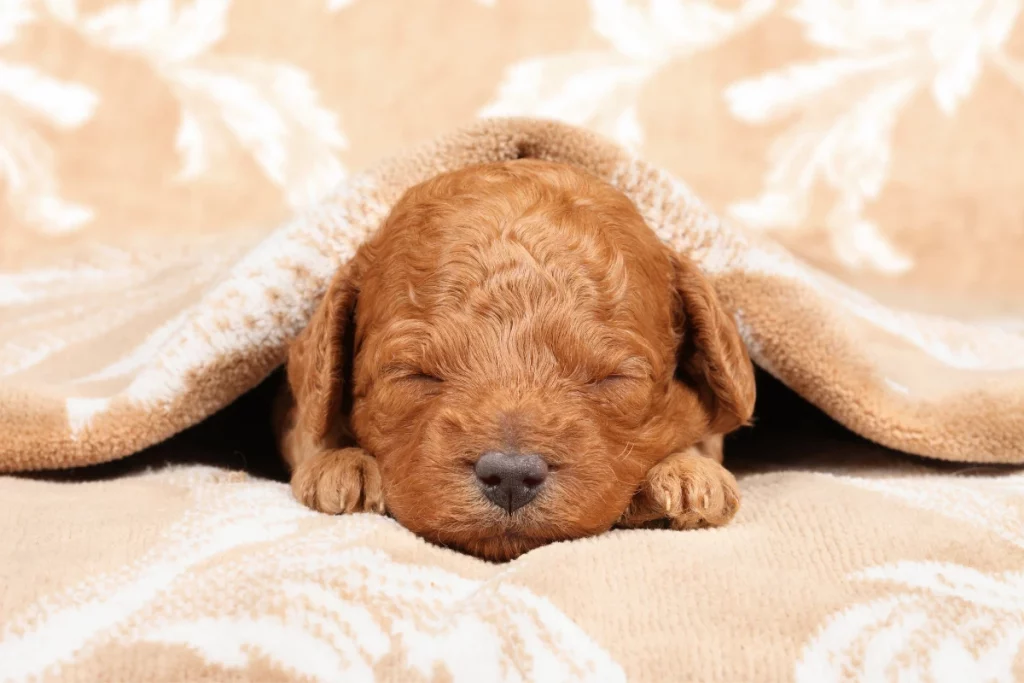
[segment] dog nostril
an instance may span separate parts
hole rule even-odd
[[[480,457],[474,468],[483,493],[491,502],[511,513],[533,500],[545,482],[548,474],[548,465],[539,455],[498,452],[489,452]]]

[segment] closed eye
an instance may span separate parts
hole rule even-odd
[[[621,374],[612,374],[601,378],[596,379],[590,382],[591,385],[597,387],[607,387],[631,381],[636,381],[638,378],[629,375]]]
[[[443,383],[443,379],[434,375],[424,372],[413,372],[404,376],[403,379],[414,381],[430,383]]]
[[[653,376],[653,369],[647,359],[640,356],[632,356],[625,358],[615,359],[614,363],[606,364],[603,368],[599,366],[591,369],[591,380],[587,383],[594,388],[608,388],[619,387],[626,388],[648,384]]]
[[[443,378],[416,367],[403,364],[394,364],[388,366],[385,370],[385,375],[394,380],[422,383],[443,383]]]

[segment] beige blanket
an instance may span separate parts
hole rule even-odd
[[[479,161],[535,156],[582,165],[629,193],[660,237],[701,262],[734,312],[755,362],[830,416],[876,444],[952,462],[1024,463],[1024,201],[1020,196],[1024,74],[1019,1],[852,3],[802,0],[785,9],[768,0],[558,3],[452,1],[445,11],[393,1],[84,3],[23,1],[0,13],[0,168],[7,185],[0,240],[0,472],[70,467],[128,456],[195,424],[263,380],[309,315],[329,276],[378,223],[402,189],[434,173]],[[727,529],[689,533],[635,531],[545,548],[500,567],[428,546],[384,518],[325,518],[298,507],[284,485],[218,467],[186,466],[80,485],[0,478],[0,680],[361,680],[373,672],[383,679],[884,680],[1011,680],[1024,678],[1024,478],[1018,473],[938,468],[895,458],[862,441],[812,439],[803,421],[788,421],[780,443],[746,442],[742,513]],[[605,137],[554,122],[497,119],[464,127],[422,147],[406,146],[476,114],[549,116],[596,129]],[[171,448],[170,459],[194,460],[191,445]],[[759,412],[784,420],[768,393]]]
[[[506,565],[491,565],[428,545],[386,518],[362,515],[341,519],[317,515],[294,502],[287,485],[201,465],[87,485],[0,480],[2,559],[0,681],[355,681],[368,680],[543,681],[902,681],[1024,681],[1024,476],[943,474],[829,441],[800,445],[801,454],[830,466],[744,474],[740,479],[746,502],[732,526],[711,532],[615,531],[601,538],[547,546]]]
[[[112,357],[100,377],[54,373],[51,364],[33,361],[40,347],[11,344],[11,364],[27,355],[29,368],[0,386],[0,428],[8,436],[0,463],[6,471],[81,465],[124,456],[166,438],[216,411],[261,381],[283,358],[287,344],[303,327],[331,275],[377,225],[405,189],[441,172],[482,162],[535,157],[579,165],[617,186],[635,202],[651,227],[664,241],[700,262],[736,318],[754,361],[840,422],[873,441],[908,452],[948,460],[1007,463],[1024,461],[1024,334],[994,323],[907,311],[888,306],[799,259],[773,241],[720,220],[677,179],[594,134],[553,122],[492,119],[450,134],[353,177],[324,202],[223,264],[214,281],[199,289],[187,275],[154,270],[159,282],[136,285],[176,292],[180,308],[152,311],[148,336]],[[20,290],[27,301],[7,309],[10,315],[74,317],[68,299],[83,296],[71,290],[68,297],[42,297],[29,285]],[[117,279],[91,272],[90,301],[100,320],[123,313],[118,298],[131,295]],[[195,246],[198,269],[225,257],[213,240]],[[76,354],[116,354],[113,339],[101,334],[102,349],[86,341]],[[47,336],[56,347],[77,341],[58,327]],[[64,287],[75,288],[83,274],[70,272]],[[143,323],[124,320],[125,337]]]

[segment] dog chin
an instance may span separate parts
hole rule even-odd
[[[480,537],[454,544],[447,544],[469,554],[494,562],[504,562],[512,560],[534,549],[562,539],[558,538],[527,536],[512,532],[505,532]]]
[[[589,520],[589,524],[576,520],[562,520],[556,524],[548,515],[555,514],[550,510],[521,510],[510,516],[489,514],[485,509],[472,516],[474,522],[463,521],[426,525],[419,524],[412,530],[430,543],[493,562],[504,562],[513,560],[526,553],[545,545],[597,535],[611,528],[615,520]]]
[[[467,529],[458,534],[442,534],[445,538],[435,537],[429,533],[423,535],[429,540],[440,545],[493,562],[504,562],[512,560],[534,549],[560,541],[565,541],[592,535],[583,531],[557,533],[548,525],[540,521],[526,525],[520,519],[519,523],[505,524],[481,525],[475,529]]]

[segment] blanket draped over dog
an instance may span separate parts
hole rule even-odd
[[[1024,461],[1024,333],[989,322],[898,310],[796,258],[775,243],[717,219],[680,181],[593,134],[560,123],[494,119],[475,124],[353,177],[325,202],[223,264],[209,286],[192,289],[193,272],[150,274],[160,282],[135,285],[181,291],[177,309],[149,321],[148,334],[124,351],[129,370],[108,378],[57,375],[49,365],[11,374],[0,390],[0,427],[5,435],[0,469],[10,471],[89,464],[127,455],[164,439],[206,417],[260,382],[284,357],[287,343],[302,329],[333,272],[378,225],[404,190],[438,173],[485,162],[531,157],[578,165],[617,186],[634,201],[652,229],[671,246],[695,259],[712,279],[726,304],[733,310],[754,361],[849,429],[888,447],[935,458],[968,462],[1007,463]],[[70,307],[66,299],[34,302],[32,288],[24,285],[25,302],[8,307],[8,315],[46,315],[46,306]],[[118,295],[131,296],[115,278],[109,281],[114,290],[88,292],[116,310]],[[69,274],[66,286],[72,299],[78,286],[92,276],[89,272]],[[66,355],[96,353],[88,339]],[[36,350],[14,346],[10,361]],[[67,339],[52,339],[55,346],[76,343],[70,333]],[[117,343],[105,335],[92,344]]]
[[[631,680],[654,681],[1024,680],[1024,474],[1007,465],[1024,463],[1024,182],[1024,21],[1019,0],[853,3],[834,0],[505,1],[298,0],[288,3],[218,0],[11,1],[0,10],[0,469],[0,586],[0,681],[89,681]],[[494,565],[427,544],[384,516],[320,516],[296,503],[286,483],[260,477],[250,450],[205,452],[223,430],[261,431],[266,416],[231,404],[277,367],[335,270],[378,225],[404,188],[439,172],[483,161],[533,156],[578,164],[625,191],[660,237],[701,264],[729,307],[757,364],[795,392],[762,391],[756,426],[725,446],[743,493],[742,509],[729,527],[691,532],[623,531],[541,548],[505,565]],[[804,400],[852,431],[826,430]],[[494,118],[462,126],[476,115],[553,117],[574,122]],[[184,464],[113,476],[161,460]],[[67,469],[108,461],[100,473]],[[24,472],[59,468],[50,481]]]

